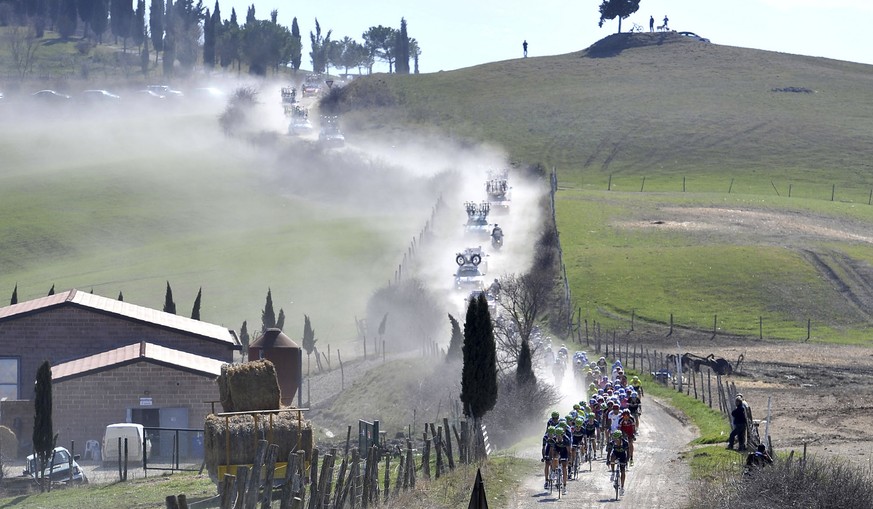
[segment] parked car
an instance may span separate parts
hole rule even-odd
[[[681,32],[678,32],[678,35],[690,38],[701,42],[710,43],[711,41],[707,38],[702,37],[692,32],[685,31]]]
[[[123,455],[124,439],[127,439],[128,445],[128,462],[134,462],[141,463],[143,460],[143,444],[145,444],[145,450],[147,457],[151,449],[151,440],[145,435],[143,425],[132,423],[118,423],[108,425],[105,430],[102,447],[102,457],[103,463],[115,462],[119,462],[119,439],[121,439],[121,451]]]
[[[37,100],[46,102],[47,103],[65,103],[71,99],[71,96],[52,90],[47,89],[38,91],[32,94],[31,97]]]
[[[168,98],[181,98],[185,95],[181,91],[173,89],[167,85],[149,85],[147,89],[163,97]]]
[[[71,479],[74,484],[84,484],[88,482],[87,477],[76,461],[81,457],[77,454],[71,458],[70,452],[65,447],[56,447],[53,451],[53,455],[48,466],[44,469],[45,477],[49,478],[53,483],[69,483]],[[27,456],[23,475],[32,477],[37,480],[38,474],[38,468],[36,456],[34,454]]]
[[[100,90],[97,89],[93,90],[86,90],[81,93],[80,98],[83,102],[92,103],[106,103],[110,104],[115,103],[121,99],[118,95],[112,93],[106,90]]]

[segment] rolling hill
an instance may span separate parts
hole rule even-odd
[[[574,302],[583,317],[614,327],[625,326],[630,317],[665,324],[674,316],[677,324],[732,334],[804,339],[809,325],[812,340],[867,342],[873,251],[867,232],[873,223],[873,101],[873,66],[703,43],[672,34],[615,34],[585,50],[565,55],[504,61],[451,72],[404,76],[372,76],[358,81],[332,99],[353,126],[372,135],[406,137],[410,123],[425,131],[439,130],[455,138],[470,138],[502,146],[516,162],[541,164],[557,170],[560,188],[557,194],[558,221]]]

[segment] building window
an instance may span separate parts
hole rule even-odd
[[[16,357],[0,357],[0,399],[16,400],[19,399],[19,387],[20,359]]]

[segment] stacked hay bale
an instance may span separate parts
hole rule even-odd
[[[243,415],[224,416],[211,414],[206,419],[204,431],[205,463],[211,478],[218,482],[218,465],[244,465],[253,463],[258,440],[264,439],[279,446],[278,461],[286,461],[290,452],[303,449],[310,458],[313,445],[312,425],[307,421],[298,419],[298,411],[285,411],[277,413],[257,413],[269,410],[279,410],[281,395],[274,365],[269,360],[258,360],[235,365],[224,365],[218,380],[220,399],[224,412],[249,412]]]

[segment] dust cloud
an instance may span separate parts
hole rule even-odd
[[[290,135],[279,92],[284,83],[217,80],[180,88],[185,96],[160,99],[144,92],[145,86],[114,90],[121,99],[84,102],[75,94],[67,101],[38,101],[27,92],[7,93],[0,107],[0,147],[4,155],[0,183],[11,193],[29,194],[59,211],[52,219],[63,249],[53,254],[25,244],[12,247],[0,261],[0,291],[19,283],[21,301],[44,295],[43,287],[80,288],[114,298],[120,290],[129,302],[155,308],[163,301],[164,281],[170,279],[175,295],[193,295],[204,286],[203,319],[238,330],[244,319],[256,331],[267,287],[273,288],[274,305],[287,313],[286,330],[302,331],[303,313],[311,316],[321,343],[345,344],[356,335],[355,317],[362,317],[369,298],[392,279],[412,240],[429,224],[432,236],[407,263],[405,275],[417,278],[437,298],[443,318],[449,312],[462,319],[465,295],[454,290],[455,254],[480,244],[488,255],[484,264],[487,282],[501,274],[528,270],[542,220],[538,203],[545,191],[542,182],[526,179],[523,171],[510,170],[511,205],[504,216],[492,211],[488,223],[499,223],[506,235],[502,251],[491,250],[488,236],[478,239],[464,235],[464,201],[484,202],[487,172],[510,167],[500,148],[463,146],[448,139],[410,136],[401,143],[383,141],[367,133],[345,132],[346,146],[329,150],[318,143],[318,115],[315,100],[305,99],[315,130],[301,136]],[[245,136],[227,137],[217,122],[233,92],[243,86],[256,90],[257,104],[248,116]],[[23,219],[2,228],[6,234],[46,218],[31,209],[15,212],[9,203],[0,206],[3,216]],[[450,336],[447,318],[442,329],[422,333],[445,347]],[[258,253],[259,249],[288,250],[287,260]],[[166,248],[187,254],[176,259],[159,256]]]

